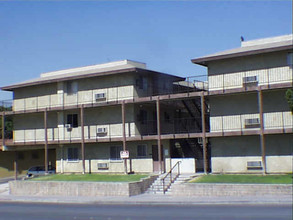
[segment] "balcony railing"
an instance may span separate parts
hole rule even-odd
[[[255,86],[262,86],[266,85],[266,86],[279,84],[286,83],[293,83],[293,78],[292,69],[288,66],[283,67],[271,68],[264,69],[247,71],[231,73],[226,74],[210,75],[208,78],[209,83],[208,84],[208,90],[210,91],[223,90],[241,88],[246,87],[244,88]]]
[[[43,96],[28,97],[28,98],[9,100],[0,102],[0,106],[6,107],[2,109],[9,111],[12,109],[12,102],[13,104],[13,111],[20,111],[35,110],[47,108],[60,108],[80,105],[83,104],[89,104],[91,105],[99,103],[117,102],[118,101],[135,99],[141,97],[145,97],[170,94],[187,93],[205,90],[208,88],[206,81],[200,81],[202,80],[206,80],[206,74],[201,76],[191,77],[187,77],[185,81],[175,82],[171,85],[159,86],[154,86],[148,85],[147,89],[139,89],[136,85],[132,85],[120,87],[107,88],[101,89],[94,89],[83,91],[79,91],[75,94],[68,95],[67,93],[51,94]]]
[[[260,130],[260,125],[259,114],[258,113],[254,114],[250,114],[234,115],[210,117],[210,121],[211,131],[209,132],[224,132],[243,131]],[[277,129],[284,129],[293,128],[293,117],[291,112],[287,111],[288,112],[278,112],[264,113],[264,130]]]

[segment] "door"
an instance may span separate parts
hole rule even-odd
[[[153,172],[160,172],[159,159],[158,150],[158,146],[156,145],[152,145],[152,151],[153,167]],[[165,170],[164,165],[163,149],[163,145],[161,148],[161,164],[163,172]]]

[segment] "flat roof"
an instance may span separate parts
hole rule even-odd
[[[293,35],[284,35],[286,36],[281,36],[277,37],[260,39],[251,41],[243,42],[241,47],[224,51],[205,56],[193,59],[191,59],[192,63],[198,64],[200,65],[207,66],[208,61],[213,61],[225,59],[230,58],[245,56],[253,55],[278,51],[287,50],[293,49]]]
[[[42,73],[39,78],[29,80],[15,84],[7,86],[2,87],[1,89],[7,91],[13,91],[14,89],[31,86],[52,83],[62,81],[75,80],[84,78],[97,77],[116,74],[120,74],[132,72],[138,72],[145,73],[158,74],[173,77],[177,80],[184,80],[185,78],[146,69],[146,65],[143,63],[127,60],[118,61],[102,64],[95,65],[76,68],[67,69],[63,70],[50,72],[46,73]]]

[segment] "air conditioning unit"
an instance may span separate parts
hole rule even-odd
[[[106,99],[106,93],[98,93],[96,94],[95,95],[95,99],[96,101],[100,101]]]
[[[70,124],[65,124],[65,129],[66,127],[67,131],[72,131],[72,125]]]
[[[245,119],[245,128],[256,128],[260,126],[260,123],[259,118],[251,118],[249,119]]]
[[[107,163],[99,163],[97,164],[98,170],[108,170],[109,168],[109,164]]]
[[[107,134],[107,128],[105,127],[103,128],[97,128],[97,135],[106,134]]]
[[[243,84],[247,85],[248,84],[257,84],[258,82],[258,76],[246,76],[248,77],[243,77]]]
[[[262,162],[260,161],[247,161],[247,169],[250,170],[258,170],[263,168],[262,166]]]

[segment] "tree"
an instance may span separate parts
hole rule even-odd
[[[5,138],[7,139],[11,139],[13,134],[13,122],[12,117],[10,114],[9,116],[5,116]],[[0,117],[0,139],[2,139],[2,117],[4,116]],[[6,108],[2,106],[0,106],[0,112],[3,111],[9,111],[12,109],[10,108]]]
[[[286,92],[285,97],[286,98],[290,109],[293,115],[293,90],[292,89],[288,89]]]

